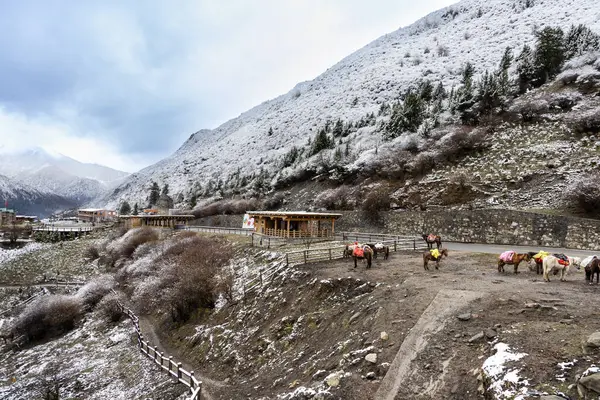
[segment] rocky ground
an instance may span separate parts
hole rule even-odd
[[[142,318],[142,330],[204,380],[205,396],[210,399],[399,399],[532,399],[551,394],[577,399],[586,380],[594,379],[600,360],[597,350],[600,325],[592,300],[600,292],[600,286],[586,284],[582,271],[572,270],[564,283],[554,277],[548,284],[523,264],[518,275],[497,272],[495,255],[452,251],[437,269],[424,270],[419,252],[393,253],[389,260],[376,259],[371,270],[346,259],[286,268],[280,255],[272,250],[245,248],[244,240],[238,237],[236,257],[237,294],[234,302],[220,302],[214,312],[196,315],[189,323],[178,327],[163,326],[150,316]],[[33,398],[44,382],[51,382],[58,364],[63,392],[72,398],[175,398],[186,391],[179,385],[173,386],[167,377],[139,355],[128,320],[115,325],[104,323],[93,312],[74,330],[60,337],[19,351],[6,346],[0,347],[0,397],[12,399]],[[0,311],[43,289],[35,287],[25,293],[13,288],[0,289]],[[275,278],[265,280],[259,288],[242,298],[239,283],[255,281],[257,274],[280,269]]]
[[[574,271],[565,282],[543,282],[540,276],[522,266],[520,275],[498,274],[494,256],[456,252],[442,262],[440,270],[423,271],[420,255],[395,253],[388,261],[377,260],[370,271],[361,266],[355,270],[350,261],[340,260],[295,268],[271,286],[261,295],[222,309],[195,326],[182,327],[170,337],[170,344],[203,373],[225,384],[210,388],[213,398],[300,399],[317,398],[350,399],[373,399],[382,380],[404,341],[415,326],[428,326],[428,331],[422,333],[424,350],[411,353],[410,370],[395,399],[420,398],[460,399],[481,398],[536,398],[543,393],[562,393],[577,399],[576,380],[598,362],[597,354],[584,352],[582,344],[590,334],[600,330],[594,308],[583,306],[600,288],[586,284],[581,272]],[[423,323],[421,316],[441,290],[478,293],[482,296],[461,310],[447,309],[453,313]],[[494,359],[494,346],[502,350]]]

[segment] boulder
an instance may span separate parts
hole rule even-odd
[[[375,380],[376,378],[376,374],[374,372],[370,372],[366,374],[366,379],[371,380]]]
[[[471,337],[468,341],[469,343],[473,343],[483,339],[484,337],[484,332],[482,331]]]
[[[351,316],[349,320],[349,324],[351,324],[357,320],[360,317],[361,313],[359,310],[358,312],[357,312]]]
[[[485,331],[485,336],[488,340],[492,340],[493,339],[497,336],[497,332],[493,329],[490,328]]]
[[[589,375],[580,379],[578,383],[578,390],[580,397],[584,398],[588,398],[588,394],[590,395],[595,394],[595,398],[600,392],[600,372],[593,374]]]
[[[471,315],[470,313],[465,313],[457,316],[457,318],[461,321],[466,321],[470,320],[472,316]]]
[[[375,353],[370,353],[366,355],[365,358],[366,361],[374,364],[377,363],[377,354]]]
[[[585,343],[585,346],[589,348],[599,348],[600,346],[600,332],[596,332],[591,334],[588,338]]]
[[[387,332],[383,331],[385,332],[381,332],[380,337],[382,341],[386,341],[389,340],[389,336]]]

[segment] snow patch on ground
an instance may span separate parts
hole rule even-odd
[[[495,354],[486,359],[483,365],[483,372],[489,378],[491,382],[487,390],[494,394],[496,399],[507,399],[522,400],[527,393],[529,382],[519,376],[519,369],[507,369],[506,364],[512,361],[517,361],[528,355],[525,353],[513,353],[507,344],[501,342],[494,345]]]
[[[32,242],[21,248],[13,249],[4,249],[0,248],[0,270],[3,264],[11,260],[34,251],[50,247],[50,245],[42,243]]]

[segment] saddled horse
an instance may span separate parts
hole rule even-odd
[[[370,269],[372,265],[372,261],[374,252],[367,244],[363,246],[355,246],[352,253],[352,256],[354,260],[354,266],[356,269],[358,259],[366,260],[367,264],[367,269]]]
[[[437,245],[437,249],[441,249],[442,243],[441,236],[432,234],[426,235],[428,234],[423,234],[422,237],[427,244],[429,250],[430,249],[432,248],[434,243]]]
[[[514,273],[517,274],[518,272],[518,267],[520,263],[524,261],[528,263],[531,259],[531,254],[527,253],[520,254],[512,251],[512,255],[508,258],[504,257],[508,252],[500,254],[498,261],[498,272],[502,273],[505,272],[504,265],[514,265]]]
[[[424,268],[425,270],[429,270],[428,265],[429,261],[433,261],[437,264],[435,264],[435,270],[439,269],[439,262],[441,261],[442,257],[448,257],[448,250],[446,249],[440,249],[439,252],[440,253],[438,257],[434,257],[431,253],[430,251],[424,252],[423,255],[423,262]]]
[[[554,275],[561,273],[560,281],[565,281],[565,278],[568,271],[571,263],[569,260],[565,261],[560,258],[551,255],[544,258],[543,263],[543,276],[545,281],[550,282],[549,276],[549,272],[553,271]]]
[[[377,243],[373,244],[366,244],[374,251],[373,258],[377,258],[378,253],[382,253],[383,255],[384,260],[387,260],[389,257],[389,251],[390,253],[389,246],[388,246],[381,243]]]

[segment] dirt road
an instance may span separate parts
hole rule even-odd
[[[581,257],[586,257],[591,255],[600,254],[600,250],[596,251],[548,247],[532,246],[521,246],[507,245],[485,244],[467,243],[451,242],[444,242],[443,246],[451,250],[467,252],[482,253],[499,254],[507,250],[513,250],[519,252],[525,252],[543,250],[552,253],[559,253],[566,254],[570,256]]]

